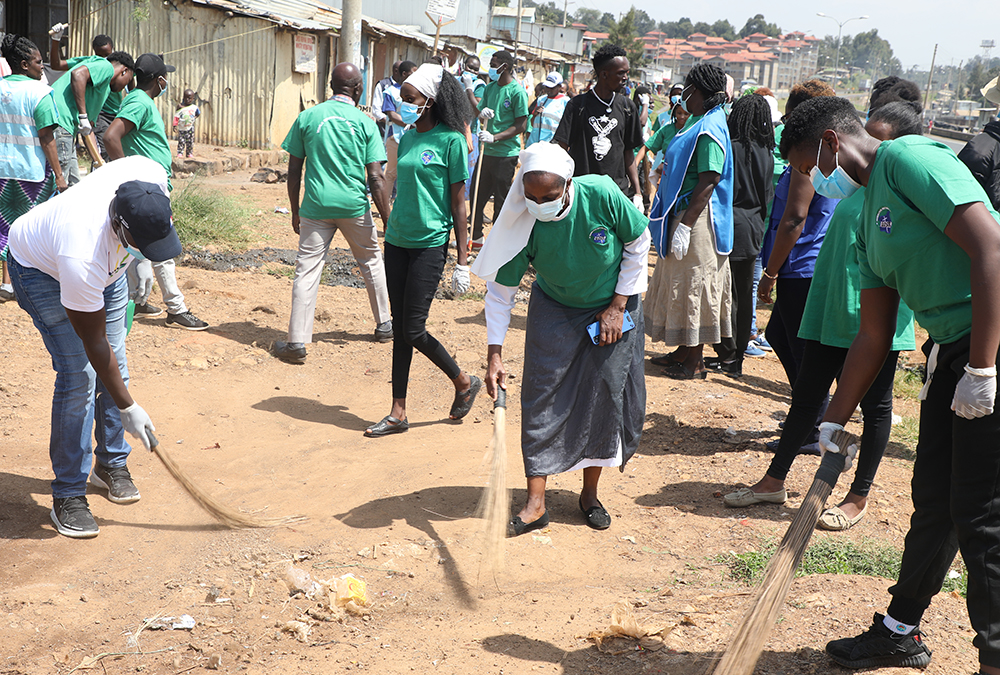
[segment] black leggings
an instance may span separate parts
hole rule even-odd
[[[734,260],[730,258],[732,285],[732,324],[734,336],[722,339],[715,349],[722,361],[733,361],[742,364],[749,341],[756,307],[756,298],[753,290],[755,258],[747,260]]]
[[[473,217],[473,226],[472,239],[479,239],[483,237],[484,210],[487,202],[491,196],[494,198],[493,219],[495,223],[512,185],[519,157],[496,157],[483,153],[481,165],[482,176],[478,178],[474,170],[470,198],[470,205],[475,201],[476,207]],[[484,146],[480,145],[481,153]]]
[[[441,278],[447,254],[447,243],[438,247],[423,249],[409,249],[398,247],[386,242],[384,254],[386,281],[393,323],[392,393],[393,399],[405,399],[414,347],[426,356],[452,380],[461,375],[461,369],[439,342],[425,330],[426,320]]]
[[[799,449],[813,432],[820,410],[825,408],[832,382],[839,377],[849,349],[828,346],[812,340],[804,340],[804,352],[801,367],[793,389],[791,406],[782,431],[777,451],[766,474],[779,480],[784,480]],[[856,459],[855,478],[850,489],[853,493],[863,497],[867,496],[888,442],[891,429],[893,387],[898,351],[891,351],[872,385],[860,402],[864,418],[864,427],[859,452]]]
[[[794,388],[803,357],[804,340],[797,337],[812,278],[779,278],[776,283],[777,295],[766,330],[766,337],[785,370],[789,384]]]

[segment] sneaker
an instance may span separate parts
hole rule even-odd
[[[6,284],[0,286],[0,302],[6,302],[14,300],[16,297],[12,285]]]
[[[305,362],[307,353],[304,343],[289,343],[281,341],[277,341],[273,344],[271,352],[274,356],[286,362],[294,364],[302,364]]]
[[[474,251],[478,251],[483,247],[485,239],[484,237],[479,237],[481,238],[471,240],[471,249]]]
[[[85,496],[63,498],[54,498],[50,517],[58,532],[63,535],[74,538],[90,538],[99,535],[99,529],[90,509]]]
[[[188,330],[199,331],[208,328],[209,324],[199,319],[189,311],[178,314],[167,313],[166,326],[174,326]]]
[[[393,341],[393,328],[391,320],[382,323],[377,326],[374,332],[374,337],[375,341],[382,343]]]
[[[766,352],[772,352],[773,349],[766,339],[763,334],[759,334],[757,338],[753,341],[758,348]]]
[[[717,357],[709,357],[704,359],[704,363],[706,368],[729,376],[735,378],[740,378],[743,376],[742,369],[742,362],[735,359],[729,361],[725,361]]]
[[[134,316],[153,317],[158,316],[163,313],[162,309],[158,307],[147,304],[135,304]]]
[[[134,483],[127,467],[108,468],[96,462],[90,481],[96,487],[108,490],[108,497],[110,501],[120,504],[134,503],[140,499],[140,494]]]
[[[754,341],[749,342],[745,351],[745,356],[753,358],[759,358],[765,356],[766,352],[761,349]]]
[[[923,644],[921,631],[917,630],[907,635],[899,635],[889,630],[883,623],[884,615],[876,613],[873,619],[873,624],[867,631],[856,637],[836,640],[829,642],[826,647],[826,651],[837,664],[851,669],[893,667],[902,667],[923,668],[930,664],[932,652]]]

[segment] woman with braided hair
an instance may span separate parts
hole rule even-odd
[[[666,166],[650,214],[650,231],[659,256],[646,298],[650,318],[647,331],[651,338],[680,348],[655,362],[666,367],[663,374],[675,379],[705,379],[707,372],[702,358],[703,344],[714,344],[731,336],[731,289],[729,257],[733,247],[733,161],[730,134],[723,106],[727,99],[725,73],[712,64],[697,64],[687,75],[680,105],[693,116],[667,147],[664,162]]]
[[[58,190],[65,190],[67,186],[59,165],[54,134],[57,118],[51,88],[41,81],[43,64],[39,49],[26,37],[7,33],[0,45],[0,52],[12,70],[12,74],[0,80],[0,160],[0,257],[3,261],[0,301],[8,301],[14,297],[6,262],[8,232],[12,223],[36,204],[47,200]]]

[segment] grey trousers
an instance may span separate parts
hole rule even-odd
[[[74,139],[74,134],[67,131],[61,127],[57,126],[54,133],[56,144],[58,158],[62,172],[69,186],[72,186],[80,181],[80,175]]]
[[[338,230],[344,235],[358,264],[365,283],[376,325],[389,321],[391,317],[382,252],[379,246],[376,230],[370,210],[357,218],[321,220],[301,218],[299,246],[296,261],[291,313],[288,334],[288,343],[310,343],[312,339],[316,302],[325,258],[333,238]]]
[[[167,306],[168,314],[184,314],[187,310],[183,294],[179,289],[175,275],[175,263],[173,259],[160,263],[153,263],[149,261],[144,261],[137,264],[149,264],[160,288],[164,302]],[[134,295],[137,284],[137,275],[134,268],[137,263],[133,262],[127,269],[129,292],[130,298]]]

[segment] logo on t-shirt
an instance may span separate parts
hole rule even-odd
[[[597,228],[596,228],[590,232],[590,239],[596,244],[602,246],[607,245],[608,241],[608,230],[602,226]]]
[[[891,210],[887,207],[883,207],[877,212],[876,221],[879,228],[883,233],[890,234],[892,227]]]
[[[611,132],[618,126],[618,120],[614,118],[609,118],[606,114],[599,117],[591,116],[588,121],[596,133],[592,140],[594,154],[597,161],[602,161],[611,149],[612,143],[608,137]]]
[[[434,158],[435,156],[433,152],[429,150],[427,150],[420,154],[420,158],[421,162],[425,165],[429,164]]]
[[[505,99],[503,102],[503,106],[505,109],[509,109],[511,107],[511,103],[510,99]]]

